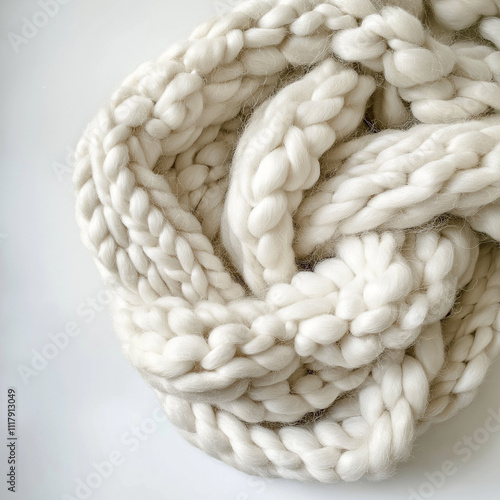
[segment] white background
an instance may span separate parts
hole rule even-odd
[[[80,241],[75,221],[69,157],[85,126],[101,104],[106,103],[113,89],[143,61],[158,56],[169,43],[186,37],[197,24],[235,2],[202,0],[67,0],[46,24],[19,45],[25,19],[43,22],[38,1],[0,0],[1,68],[0,94],[1,112],[0,252],[1,270],[0,306],[2,447],[0,497],[27,500],[53,500],[83,498],[112,500],[199,499],[261,500],[274,499],[405,499],[420,488],[421,498],[486,500],[498,497],[500,449],[500,432],[487,435],[481,430],[491,411],[500,412],[500,361],[493,365],[475,403],[449,422],[434,426],[417,441],[411,461],[400,466],[396,477],[381,483],[362,482],[337,485],[303,484],[290,481],[254,479],[207,456],[184,441],[169,423],[160,421],[153,392],[122,356],[120,345],[111,328],[100,278],[90,257]],[[6,416],[7,387],[17,388],[17,493],[7,492]],[[95,464],[108,460],[111,453],[122,458],[98,487],[77,492],[78,479],[86,481]],[[50,350],[51,337],[67,328],[74,322],[81,332],[60,349]],[[441,481],[439,487],[425,486],[426,473],[442,479],[438,471],[446,460],[452,461],[455,473]],[[461,440],[468,435],[484,441],[468,454]],[[132,440],[133,427],[142,425],[149,434],[140,434],[144,441]],[[34,364],[36,352],[54,357]]]

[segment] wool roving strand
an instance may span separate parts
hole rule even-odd
[[[469,1],[461,0],[257,0],[239,4],[235,10],[198,27],[189,39],[172,46],[155,61],[145,63],[127,78],[87,128],[77,147],[74,177],[77,219],[83,237],[112,296],[112,318],[126,355],[154,389],[170,420],[191,443],[221,460],[251,474],[327,482],[385,478],[394,472],[396,462],[408,459],[415,437],[433,422],[443,421],[471,402],[500,346],[500,25],[498,0]]]

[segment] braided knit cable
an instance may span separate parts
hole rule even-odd
[[[145,63],[130,75],[89,125],[77,147],[74,183],[77,196],[76,213],[82,236],[112,294],[112,320],[129,359],[153,387],[171,422],[198,448],[250,474],[327,482],[385,478],[394,472],[395,464],[409,457],[415,436],[433,422],[446,420],[472,401],[489,365],[500,351],[500,56],[500,3],[496,0],[288,0],[252,0],[197,28],[189,40],[171,46],[155,61]]]

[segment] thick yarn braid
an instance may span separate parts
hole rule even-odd
[[[500,3],[496,0],[430,0],[425,4],[417,0],[257,0],[240,4],[234,11],[198,27],[189,40],[170,47],[158,60],[142,65],[128,77],[88,127],[77,148],[74,183],[77,194],[77,218],[84,238],[113,297],[113,321],[128,357],[154,389],[171,421],[192,444],[247,473],[326,482],[388,477],[397,462],[408,458],[416,435],[433,422],[444,420],[471,402],[492,358],[500,351],[500,67]]]

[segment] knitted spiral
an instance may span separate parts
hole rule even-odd
[[[80,231],[112,296],[112,320],[128,358],[153,387],[170,420],[191,443],[228,464],[252,474],[326,482],[387,478],[397,462],[408,458],[416,435],[431,423],[446,419],[472,401],[490,363],[500,350],[500,48],[500,0],[258,0],[242,3],[233,11],[198,27],[187,41],[173,45],[155,61],[145,63],[130,75],[89,125],[77,147],[74,180]]]

